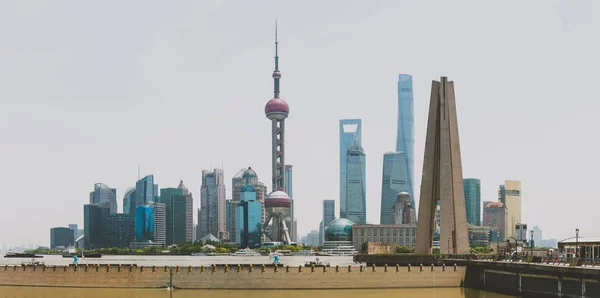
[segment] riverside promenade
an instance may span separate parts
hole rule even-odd
[[[187,289],[364,289],[458,287],[463,283],[466,271],[465,267],[437,266],[412,266],[408,267],[392,266],[327,267],[279,266],[270,267],[262,266],[204,266],[196,267],[118,266],[103,265],[87,266],[50,266],[4,265],[0,270],[0,285],[13,286],[77,287],[128,288],[164,288]]]

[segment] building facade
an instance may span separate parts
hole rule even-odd
[[[285,181],[284,185],[285,187],[285,191],[288,195],[290,197],[291,203],[291,218],[295,220],[294,213],[294,208],[293,185],[293,165],[285,165],[285,175],[284,177]],[[295,224],[292,223],[292,225],[289,229],[290,236],[292,241],[295,242],[296,240],[296,231]]]
[[[398,74],[398,113],[396,145],[396,152],[402,152],[403,154],[405,170],[405,182],[406,188],[403,190],[410,194],[410,200],[413,206],[415,206],[414,195],[414,138],[414,105],[413,92],[412,75],[406,74]]]
[[[345,219],[346,218],[357,224],[366,224],[366,157],[363,149],[359,142],[358,137],[355,137],[354,143],[347,149],[346,166],[346,171],[345,175],[346,179],[346,192],[345,201],[346,205],[344,209],[346,213]]]
[[[160,192],[161,203],[164,203],[166,208],[166,244],[171,245],[175,244],[180,245],[186,242],[193,242],[193,197],[181,180],[179,186],[176,188],[171,188],[161,189]]]
[[[94,191],[90,192],[90,197],[89,204],[98,204],[107,203],[110,210],[110,214],[114,214],[117,213],[116,189],[108,187],[105,183],[94,183]]]
[[[408,193],[408,188],[409,182],[406,164],[405,165],[406,159],[403,152],[386,152],[383,157],[382,189],[380,213],[380,224],[392,224],[394,220],[393,219],[392,210],[395,203],[400,192]]]
[[[122,213],[120,214],[111,214],[106,217],[105,222],[105,237],[106,247],[113,248],[128,248],[131,242],[135,241],[135,233],[134,216],[131,214],[126,214]]]
[[[347,183],[346,170],[347,172],[347,153],[350,146],[357,140],[359,144],[362,144],[362,128],[361,119],[342,119],[340,122],[340,218],[347,218],[346,206],[347,207],[346,201],[347,191],[346,189]]]
[[[136,208],[135,221],[135,234],[136,242],[152,242],[164,245],[166,244],[166,207],[164,203],[151,202],[144,205],[141,205]]]
[[[354,247],[360,250],[365,242],[394,243],[399,246],[405,246],[410,249],[414,248],[416,244],[416,225],[412,224],[406,225],[379,225],[367,224],[361,225],[357,224],[352,226],[352,242]]]
[[[228,229],[231,240],[235,242],[236,228],[238,225],[235,220],[235,211],[240,201],[242,187],[246,182],[251,183],[255,187],[256,193],[256,201],[261,203],[262,213],[262,222],[264,223],[268,217],[264,207],[264,202],[266,197],[267,191],[266,185],[258,180],[256,172],[250,167],[248,168],[242,168],[232,179],[232,197],[229,209],[230,210],[229,229]],[[263,235],[261,239],[263,241],[267,241],[267,237]]]
[[[130,214],[133,216],[135,213],[135,204],[136,200],[135,193],[135,187],[130,187],[132,188],[127,189],[123,198],[123,213],[126,214]]]
[[[449,82],[446,77],[442,77],[440,82],[433,81],[432,86],[425,147],[420,197],[419,218],[417,225],[417,244],[414,253],[423,254],[431,254],[433,249],[433,242],[436,219],[435,210],[437,202],[440,201],[440,251],[447,251],[454,254],[465,254],[470,252],[466,216],[462,168],[456,104],[453,82]]]
[[[499,199],[506,207],[508,212],[507,231],[507,236],[516,238],[517,234],[515,228],[517,224],[521,222],[521,181],[506,180],[504,185],[501,185],[499,189]]]
[[[491,242],[490,235],[491,235],[490,231],[491,231],[490,227],[485,226],[481,226],[469,225],[468,227],[469,243],[471,247],[481,246],[482,247],[489,247]]]
[[[542,243],[542,239],[543,239],[542,235],[542,231],[540,227],[536,226],[533,226],[531,230],[533,231],[533,243],[534,247],[539,247]]]
[[[235,221],[237,225],[235,237],[235,241],[238,246],[244,248],[248,247],[253,248],[259,246],[261,242],[262,230],[262,212],[263,208],[261,202],[256,201],[256,188],[250,182],[246,182],[241,190],[240,201],[237,205],[235,212]]]
[[[64,227],[56,227],[50,229],[50,248],[52,249],[58,247],[65,247],[74,246],[74,236],[73,232],[70,228]]]
[[[74,240],[77,240],[78,236],[78,225],[76,224],[70,224],[69,223],[68,228],[72,230],[73,234]],[[73,245],[75,246],[75,242]]]
[[[136,182],[135,202],[134,206],[130,206],[131,210],[137,210],[136,208],[141,205],[143,205],[151,202],[155,202],[158,197],[158,194],[154,183],[154,179],[153,175],[147,175],[141,179]]]
[[[325,227],[335,219],[335,200],[323,200],[322,207],[322,219],[320,223],[319,233],[320,235],[320,242],[321,246],[323,244],[325,240],[325,236],[324,235]]]
[[[523,242],[528,242],[528,228],[526,223],[518,223],[514,225],[515,236],[514,236],[518,241]]]
[[[483,225],[490,227],[491,231],[491,240],[494,242],[504,242],[507,238],[507,230],[508,212],[503,203],[499,202],[487,202],[487,204],[484,208],[483,217]]]
[[[98,204],[88,204],[84,205],[84,238],[83,245],[84,249],[94,249],[106,247],[105,234],[105,219],[110,213],[110,206],[106,203],[102,203]]]
[[[477,226],[481,226],[481,183],[479,179],[471,178],[463,179],[465,199],[465,203],[467,218],[467,223],[471,225]]]
[[[199,215],[197,240],[209,234],[214,236],[221,240],[230,238],[226,230],[226,214],[225,210],[226,206],[226,191],[224,181],[224,174],[222,169],[214,169],[213,171],[203,170],[202,173],[202,180],[200,206]]]
[[[411,197],[409,193],[405,192],[401,192],[397,194],[397,199],[394,204],[391,211],[392,215],[392,224],[396,225],[403,224],[415,224],[415,212],[414,208],[410,199]]]

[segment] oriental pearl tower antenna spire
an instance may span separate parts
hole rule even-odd
[[[272,241],[283,241],[289,243],[291,242],[288,230],[292,225],[291,210],[291,200],[285,192],[285,181],[284,177],[285,173],[285,120],[289,114],[289,107],[285,100],[280,98],[280,82],[281,74],[279,70],[278,42],[277,35],[277,21],[275,27],[275,69],[272,75],[274,82],[274,98],[268,101],[265,107],[265,115],[272,123],[272,191],[265,200],[265,208],[269,215],[263,226],[263,230]],[[269,223],[273,218],[272,230],[270,234],[266,232]]]

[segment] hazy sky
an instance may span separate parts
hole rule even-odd
[[[160,187],[176,187],[181,179],[194,193],[194,209],[199,207],[201,170],[224,165],[227,183],[227,197],[231,198],[231,177],[242,167],[252,166],[265,184],[270,185],[270,123],[264,116],[264,104],[272,97],[273,43],[274,19],[279,19],[282,97],[289,102],[291,112],[287,122],[286,162],[294,165],[294,194],[300,234],[319,227],[322,199],[336,199],[339,204],[339,156],[338,123],[341,118],[363,119],[363,145],[367,158],[367,221],[378,224],[381,192],[382,153],[395,149],[397,106],[397,73],[413,74],[415,102],[415,189],[420,187],[427,112],[431,81],[444,75],[455,82],[464,176],[482,179],[482,200],[497,200],[497,186],[507,179],[523,181],[523,219],[527,224],[541,226],[544,238],[567,238],[579,227],[583,236],[600,236],[595,219],[600,207],[597,190],[600,146],[597,135],[600,16],[599,5],[592,0],[486,1],[245,1],[231,1],[41,1],[0,1],[0,182],[3,204],[0,220],[0,243],[12,244],[29,243],[49,244],[49,228],[83,222],[83,208],[96,181],[117,188],[119,211],[126,188],[135,185],[138,164],[143,175],[152,173]]]

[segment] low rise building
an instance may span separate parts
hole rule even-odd
[[[414,224],[389,225],[361,224],[361,225],[352,225],[352,243],[355,248],[362,248],[364,243],[369,242],[393,243],[399,246],[405,246],[410,249],[414,248],[416,233],[416,225]]]

